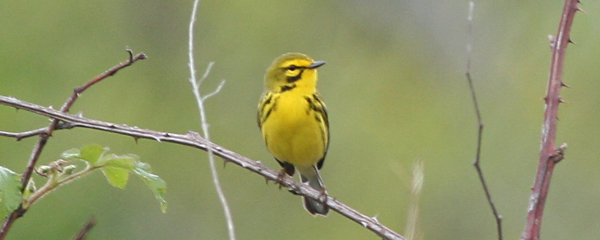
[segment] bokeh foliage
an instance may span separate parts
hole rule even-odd
[[[331,195],[401,232],[406,224],[411,166],[419,158],[425,163],[425,183],[421,200],[420,228],[426,239],[494,239],[495,225],[471,164],[474,157],[477,127],[465,77],[467,26],[467,1],[201,1],[196,30],[196,61],[200,71],[210,60],[216,63],[204,89],[212,89],[221,78],[227,81],[223,91],[206,103],[213,141],[251,158],[278,168],[264,147],[256,123],[256,104],[262,91],[262,77],[267,66],[280,54],[296,50],[328,63],[320,69],[320,89],[329,109],[332,141],[322,174]],[[187,30],[192,1],[136,1],[2,2],[0,9],[0,94],[58,108],[75,87],[127,58],[125,46],[150,56],[85,92],[71,110],[87,117],[153,129],[182,133],[199,129],[198,115],[189,85],[186,54]],[[523,228],[529,195],[537,164],[543,107],[550,57],[547,34],[555,34],[563,2],[493,1],[476,1],[474,26],[472,75],[479,95],[485,127],[482,166],[499,209],[504,218],[506,239],[516,239]],[[93,213],[98,222],[88,239],[226,239],[226,231],[222,211],[212,185],[205,152],[171,144],[140,140],[91,130],[77,129],[55,132],[41,158],[41,164],[56,160],[64,150],[89,144],[108,146],[115,152],[139,154],[168,184],[169,212],[162,214],[141,180],[132,178],[129,184],[140,186],[124,191],[110,187],[99,173],[68,185],[43,199],[13,226],[9,239],[69,239]],[[569,45],[564,80],[573,88],[563,90],[563,98],[569,102],[560,106],[557,143],[569,143],[565,160],[558,165],[547,204],[542,235],[554,239],[594,239],[600,232],[600,163],[599,120],[600,115],[599,50],[599,3],[584,0],[586,14],[577,14],[572,35],[577,45]],[[302,209],[299,198],[238,167],[228,165],[219,172],[232,209],[239,239],[377,239],[372,233],[334,213],[326,218],[313,218]],[[0,165],[21,173],[36,139],[0,139]],[[48,125],[46,118],[0,106],[0,130],[23,131]]]

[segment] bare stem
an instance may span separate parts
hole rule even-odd
[[[484,191],[484,193],[489,204],[496,222],[497,232],[499,240],[503,240],[502,227],[502,218],[499,213],[492,199],[490,191],[487,184],[482,170],[480,165],[482,140],[482,137],[484,125],[481,116],[476,95],[476,93],[470,73],[471,69],[472,31],[472,23],[474,7],[474,2],[470,0],[469,5],[469,10],[468,21],[469,25],[468,32],[467,55],[466,77],[469,85],[475,112],[477,117],[478,127],[476,154],[473,164],[477,172],[479,179]]]
[[[0,131],[0,136],[11,137],[15,138],[18,142],[19,141],[22,139],[34,136],[40,135],[40,134],[45,132],[47,128],[48,127],[45,127],[41,128],[29,131],[16,133],[14,132]]]
[[[198,110],[200,115],[201,127],[204,139],[210,141],[209,125],[206,117],[206,113],[204,107],[204,101],[218,93],[221,89],[225,81],[222,81],[216,89],[212,92],[203,97],[200,90],[202,84],[209,74],[213,64],[211,61],[208,66],[204,74],[201,79],[197,80],[196,75],[194,60],[193,48],[194,44],[193,39],[194,34],[193,33],[196,16],[199,0],[195,0],[192,11],[189,27],[188,52],[190,76],[189,80],[192,85],[193,92],[197,102]],[[208,146],[207,151],[213,183],[224,212],[227,225],[229,240],[236,240],[233,218],[218,176],[218,173],[215,164],[214,156],[212,148]]]
[[[72,239],[75,240],[81,240],[85,239],[85,238],[91,229],[95,226],[96,222],[95,218],[92,216],[80,230],[77,235]]]
[[[540,157],[538,168],[531,194],[527,217],[527,222],[521,237],[522,240],[538,240],[540,236],[543,212],[549,189],[551,177],[556,163],[563,159],[564,153],[565,145],[558,149],[556,147],[556,132],[558,112],[558,107],[561,102],[560,93],[561,87],[566,86],[563,82],[562,78],[566,48],[570,41],[570,32],[576,11],[581,11],[578,6],[579,0],[566,0],[564,6],[557,34],[552,45],[552,58],[545,102],[546,104],[542,129]]]

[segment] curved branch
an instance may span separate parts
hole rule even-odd
[[[258,174],[271,181],[276,181],[289,189],[293,193],[324,202],[329,208],[368,229],[384,239],[397,240],[404,240],[404,237],[385,226],[381,224],[374,218],[365,215],[357,211],[337,200],[328,196],[324,199],[321,193],[303,184],[299,183],[290,177],[286,176],[282,178],[278,171],[272,170],[261,163],[250,159],[207,140],[203,139],[197,132],[189,132],[186,134],[180,134],[156,131],[85,118],[81,116],[74,115],[20,100],[15,98],[0,95],[0,104],[13,107],[64,122],[67,128],[79,127],[93,129],[130,136],[136,139],[148,139],[160,142],[168,142],[197,148],[206,151],[208,146],[212,150],[214,154],[222,158],[224,161],[233,163],[250,171]]]

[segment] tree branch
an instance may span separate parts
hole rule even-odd
[[[521,237],[522,240],[528,240],[539,239],[543,212],[550,184],[550,180],[555,166],[563,157],[566,144],[563,144],[558,150],[556,147],[556,132],[558,109],[559,104],[563,102],[560,97],[560,93],[561,87],[566,86],[562,81],[562,77],[564,65],[565,53],[568,43],[570,43],[570,32],[575,13],[582,10],[578,7],[579,0],[566,0],[564,6],[559,26],[558,33],[552,44],[552,57],[550,73],[545,100],[546,104],[542,129],[540,157],[538,168],[531,195],[528,209],[527,222]]]
[[[16,139],[19,140],[25,137],[35,136],[31,134],[39,134],[40,137],[37,144],[33,148],[31,155],[21,179],[22,189],[26,189],[37,162],[41,153],[53,131],[57,129],[58,124],[58,120],[54,119],[50,125],[45,128],[17,134]],[[70,108],[73,104],[84,91],[90,87],[106,78],[115,74],[120,70],[133,64],[135,61],[148,58],[142,52],[134,57],[131,50],[126,50],[129,54],[129,60],[121,63],[96,77],[80,87],[75,88],[73,93],[66,101],[60,109],[61,112],[68,112]],[[6,236],[11,227],[13,222],[28,210],[20,205],[16,210],[11,213],[5,220],[0,231],[0,240],[3,240]],[[2,132],[2,135],[6,135],[10,136],[15,134],[7,132]]]
[[[195,132],[189,132],[186,134],[180,134],[156,131],[96,120],[66,113],[10,97],[0,95],[0,104],[13,107],[64,122],[66,128],[72,128],[79,127],[93,129],[130,136],[136,139],[148,139],[160,142],[168,142],[197,148],[206,151],[209,146],[215,155],[221,157],[224,161],[233,163],[252,172],[259,174],[269,181],[280,181],[281,185],[286,187],[292,192],[299,195],[321,201],[323,197],[321,193],[287,176],[281,177],[278,171],[272,170],[261,163],[250,159],[216,144],[206,140]],[[368,229],[384,239],[404,240],[405,238],[387,227],[381,224],[375,219],[365,215],[355,210],[332,197],[328,196],[324,202],[329,208]]]

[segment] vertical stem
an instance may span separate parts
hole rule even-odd
[[[562,101],[560,97],[561,86],[565,86],[562,81],[562,77],[564,65],[565,51],[570,40],[570,31],[573,21],[575,13],[580,10],[577,5],[579,0],[566,0],[565,3],[557,35],[552,46],[553,52],[550,73],[545,100],[546,105],[542,130],[542,135],[540,157],[538,168],[530,199],[526,226],[521,237],[522,240],[536,240],[540,238],[540,232],[544,208],[547,197],[550,184],[550,180],[556,163],[562,158],[564,147],[560,149],[556,149],[556,130],[558,110],[558,106]]]
[[[203,82],[207,77],[213,64],[211,61],[208,66],[204,74],[201,79],[197,80],[193,52],[193,33],[199,1],[200,0],[195,0],[193,7],[189,26],[188,45],[188,55],[189,61],[188,65],[190,72],[190,81],[194,95],[196,99],[200,116],[202,132],[206,141],[210,141],[209,127],[204,108],[204,101],[218,93],[223,86],[224,82],[223,80],[214,91],[204,96],[200,93],[200,88]],[[218,173],[216,169],[213,150],[208,144],[206,149],[209,160],[213,183],[223,209],[227,225],[228,234],[230,240],[236,240],[234,225],[232,215],[224,193],[219,180]]]

